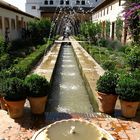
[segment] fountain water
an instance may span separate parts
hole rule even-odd
[[[62,47],[60,52],[56,68],[52,85],[52,92],[51,96],[49,100],[48,110],[50,111],[54,111],[72,113],[76,112],[85,113],[93,113],[93,109],[91,104],[90,103],[87,91],[85,86],[77,64],[76,59],[74,55],[73,49],[71,45],[63,45],[60,47]]]
[[[69,120],[64,120],[56,122],[40,130],[36,133],[32,139],[33,140],[114,140],[112,136],[104,130],[93,124],[87,121],[80,120],[76,120],[73,119]]]

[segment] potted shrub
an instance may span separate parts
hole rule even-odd
[[[43,77],[36,74],[32,74],[32,75],[26,77],[25,79],[25,83],[27,86],[29,90],[28,95],[27,94],[30,104],[32,113],[35,114],[40,114],[44,113],[45,109],[45,107],[47,100],[47,96],[49,93],[49,84],[47,80]]]
[[[4,95],[4,100],[7,106],[9,114],[11,118],[18,118],[22,116],[23,114],[23,112],[25,100],[27,96],[27,89],[24,83],[24,81],[18,78],[8,78],[8,80],[7,78],[3,84],[3,88],[2,88]]]
[[[99,111],[105,113],[109,114],[113,114],[114,112],[114,110],[117,98],[116,92],[115,90],[117,82],[118,77],[118,73],[117,75],[114,71],[108,71],[103,74],[105,75],[100,76],[100,77],[97,82],[98,100],[99,98]]]
[[[2,88],[4,80],[0,78],[0,108],[4,110],[8,110],[7,109],[5,105],[5,103],[3,97],[4,96]]]
[[[140,99],[140,82],[131,75],[133,74],[124,74],[126,75],[121,75],[118,81],[117,88],[116,86],[116,91],[119,96],[120,101],[121,105],[121,109],[122,113],[123,116],[129,118],[135,117],[138,106]]]
[[[140,83],[140,69],[134,69],[136,70],[132,72],[132,74],[133,78],[137,79]],[[140,101],[139,103],[138,110],[140,110]]]

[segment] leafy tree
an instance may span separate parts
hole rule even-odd
[[[122,35],[123,25],[123,21],[119,18],[117,18],[116,23],[116,29],[117,33],[116,31],[116,36],[119,41],[121,41]]]
[[[106,37],[109,38],[110,36],[110,21],[106,21]]]
[[[100,38],[102,29],[101,28],[101,23],[86,22],[84,23],[82,23],[80,27],[81,34],[87,39],[88,39],[94,43],[96,44],[98,38]]]
[[[43,40],[45,37],[49,37],[50,30],[51,26],[51,21],[48,19],[43,19],[39,20],[35,20],[29,23],[29,28],[31,35],[32,40],[34,44],[38,44],[43,42]]]

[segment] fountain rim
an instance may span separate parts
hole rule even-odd
[[[94,125],[97,129],[104,133],[108,136],[109,140],[114,140],[114,139],[111,134],[102,128],[98,126],[92,122],[88,121],[84,119],[80,119],[82,118],[78,119],[65,119],[58,121],[56,121],[42,128],[36,132],[35,133],[31,139],[32,140],[36,140],[37,136],[43,131],[46,129],[48,129],[52,126],[59,123],[64,122],[73,121],[77,121],[87,123]],[[50,140],[49,138],[48,140]]]

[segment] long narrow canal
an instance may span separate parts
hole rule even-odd
[[[49,101],[49,106],[48,104],[49,111],[56,112],[60,112],[73,113],[77,112],[82,113],[93,113],[93,109],[91,103],[90,103],[88,94],[81,75],[78,66],[76,59],[74,55],[73,49],[71,45],[62,45],[61,48],[60,54],[58,60],[54,77],[52,87],[52,92],[51,97]]]

